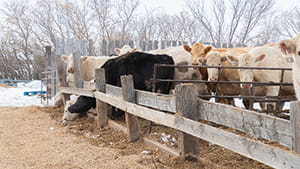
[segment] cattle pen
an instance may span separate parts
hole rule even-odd
[[[253,86],[249,90],[248,95],[219,95],[218,89],[216,90],[214,95],[201,95],[201,98],[215,98],[216,100],[220,98],[229,98],[248,99],[250,102],[249,110],[254,110],[254,105],[253,107],[254,102],[276,102],[276,109],[273,113],[280,116],[279,112],[280,113],[288,111],[286,110],[280,110],[279,105],[281,103],[288,102],[296,100],[295,96],[282,96],[282,87],[287,86],[293,87],[293,83],[289,82],[284,82],[284,76],[287,71],[292,71],[292,68],[278,68],[256,67],[252,67],[222,66],[218,66],[196,65],[173,65],[157,64],[154,66],[153,83],[153,90],[155,87],[156,82],[171,82],[190,83],[194,83],[215,84],[217,89],[220,84],[249,84]],[[214,68],[218,69],[219,78],[222,70],[227,69],[241,69],[260,70],[262,71],[267,70],[280,71],[281,73],[280,82],[259,82],[253,81],[249,82],[233,81],[223,81],[218,78],[217,81],[199,80],[184,80],[162,79],[157,79],[156,76],[157,69],[166,67],[181,68],[191,68],[195,69],[202,68]],[[279,86],[279,96],[255,96],[254,92],[254,88],[260,86]],[[269,112],[265,112],[265,109],[260,112],[271,113]]]
[[[257,111],[243,109],[224,104],[209,102],[198,98],[190,85],[178,85],[175,90],[175,95],[166,95],[138,90],[134,89],[133,83],[133,79],[131,75],[121,77],[122,87],[117,87],[105,83],[105,71],[102,69],[96,69],[95,83],[85,82],[80,79],[80,53],[75,51],[73,56],[75,67],[75,88],[67,87],[65,80],[65,69],[60,67],[64,64],[58,65],[57,69],[60,86],[58,90],[64,94],[65,100],[68,100],[70,94],[82,95],[96,98],[97,102],[97,125],[99,129],[107,125],[114,127],[126,133],[128,137],[128,141],[133,142],[139,139],[143,139],[146,143],[157,147],[163,151],[175,156],[180,156],[184,158],[190,157],[197,158],[201,150],[197,140],[201,139],[220,146],[237,153],[275,168],[296,168],[300,166],[300,125],[300,102],[292,102],[290,110],[291,115],[290,120],[283,119],[256,112]],[[141,135],[138,123],[138,117],[179,131],[179,151],[177,151],[147,138],[141,138]],[[125,128],[112,120],[108,119],[107,115],[112,106],[125,111],[125,118],[126,126]],[[211,122],[247,134],[247,136],[212,126],[205,122]]]

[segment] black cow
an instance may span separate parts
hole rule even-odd
[[[133,75],[134,85],[135,89],[143,90],[148,91],[152,91],[152,80],[154,69],[154,64],[167,64],[174,65],[174,62],[171,56],[165,55],[155,55],[146,53],[138,52],[133,52],[121,56],[107,61],[107,62],[101,67],[105,69],[106,83],[120,87],[121,83],[120,76],[125,75]],[[96,99],[83,96],[80,96],[77,102],[69,107],[68,111],[72,113],[82,113],[82,110],[89,110],[92,106],[96,104]],[[165,68],[158,68],[156,75],[156,79],[173,79],[174,68],[163,67]],[[157,82],[156,84],[155,91],[161,93],[168,94],[171,87],[171,82]],[[120,112],[113,111],[109,118],[112,118],[118,116]],[[123,112],[120,113],[123,114]]]

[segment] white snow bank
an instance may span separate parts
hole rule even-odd
[[[6,107],[10,106],[17,107],[28,106],[33,105],[44,106],[46,102],[44,100],[42,104],[41,101],[41,96],[37,95],[31,96],[24,96],[24,92],[27,91],[41,91],[41,81],[37,80],[35,80],[26,84],[20,85],[18,86],[25,86],[23,87],[10,88],[0,87],[0,107]],[[49,105],[53,104],[52,103],[52,100],[49,100]],[[45,91],[45,86],[43,86],[43,91]]]

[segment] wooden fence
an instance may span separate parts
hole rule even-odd
[[[298,168],[300,165],[300,102],[292,102],[290,111],[291,115],[290,121],[244,109],[239,108],[223,104],[209,102],[197,98],[190,85],[185,85],[177,86],[175,90],[176,95],[164,95],[150,92],[135,90],[133,86],[133,81],[131,76],[121,76],[122,87],[111,86],[105,83],[105,74],[103,69],[96,69],[96,84],[86,83],[76,78],[75,84],[76,88],[60,87],[60,91],[68,95],[73,94],[89,96],[97,98],[97,119],[98,127],[103,127],[108,124],[118,125],[107,118],[107,115],[112,106],[125,111],[126,129],[122,130],[128,134],[128,141],[134,141],[141,137],[137,123],[138,117],[175,129],[181,132],[179,141],[180,152],[164,148],[171,154],[185,157],[190,154],[194,157],[199,157],[199,150],[198,139],[202,139],[230,150],[247,157],[275,168],[287,169],[288,168]],[[199,120],[206,120],[251,135],[246,137],[232,132],[211,126],[205,123],[199,122]],[[267,144],[258,140],[257,138],[262,138],[269,141],[277,143],[287,148],[281,148],[272,144]],[[73,56],[76,64],[79,60],[79,52],[75,52]],[[80,74],[79,67],[75,67],[75,74]],[[150,139],[143,139],[149,141]],[[158,144],[151,142],[155,145]]]

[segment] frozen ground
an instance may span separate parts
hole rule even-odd
[[[26,84],[18,84],[18,87],[7,88],[5,87],[0,87],[0,107],[12,107],[10,106],[17,107],[27,106],[34,105],[43,106],[47,103],[44,100],[42,104],[41,102],[41,96],[37,95],[31,96],[24,96],[24,92],[27,91],[40,91],[41,89],[41,81],[37,80],[35,80],[31,82]],[[53,104],[52,103],[51,99],[50,101],[49,99],[49,105]],[[45,91],[45,87],[43,85],[43,91]]]

